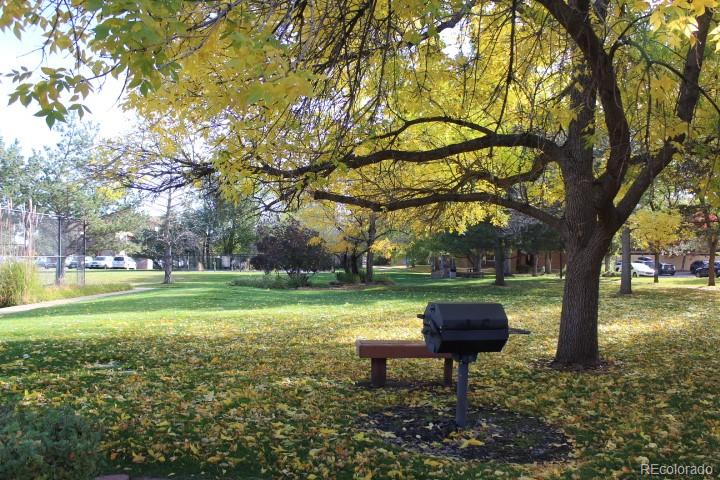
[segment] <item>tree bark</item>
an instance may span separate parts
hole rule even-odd
[[[472,258],[472,262],[474,273],[480,273],[482,270],[482,254],[483,253],[479,252]]]
[[[599,361],[599,355],[597,321],[599,294],[600,273],[603,256],[606,250],[602,245],[594,244],[590,246],[582,247],[569,242],[567,249],[567,278],[564,284],[563,302],[556,356],[553,363],[558,366],[578,366],[583,368],[595,366]]]
[[[655,252],[654,255],[654,262],[655,266],[654,277],[654,283],[659,283],[660,262],[660,257],[659,252]]]
[[[545,257],[545,264],[546,274],[551,274],[552,272],[552,252],[546,252]]]
[[[351,273],[354,275],[359,275],[360,272],[359,263],[361,257],[355,252],[353,252],[350,256],[350,265]]]
[[[372,249],[376,238],[376,216],[375,212],[371,212],[369,217],[369,221],[367,243],[366,268],[366,283],[372,282],[374,273],[373,263],[374,261],[374,253]]]
[[[708,244],[709,248],[708,278],[708,286],[715,286],[716,284],[715,264],[716,254],[718,243],[718,233],[711,233]]]
[[[562,249],[559,253],[559,278],[562,279],[563,277],[564,259],[563,257],[563,253]]]
[[[350,257],[347,251],[345,251],[342,256],[342,263],[343,269],[346,274],[350,275],[352,272],[350,265]]]
[[[538,255],[539,254],[536,253],[532,254],[532,276],[537,278],[538,274]]]
[[[630,250],[631,248],[630,231],[629,227],[623,227],[621,238],[622,260],[621,275],[620,294],[632,294],[631,276],[632,272]]]
[[[168,190],[165,219],[164,220],[164,236],[165,246],[163,259],[164,275],[163,284],[169,284],[173,283],[172,272],[172,243],[170,227],[171,220],[172,198],[172,192]]]
[[[604,272],[608,275],[611,271],[611,256],[609,252],[604,256]]]
[[[500,238],[497,243],[495,254],[495,280],[494,285],[499,286],[506,286],[505,277],[505,270],[504,272],[505,262],[504,260],[505,256],[505,249],[504,240]]]

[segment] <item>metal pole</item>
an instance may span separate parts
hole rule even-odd
[[[465,359],[460,358],[459,364],[457,386],[456,426],[460,428],[465,428],[467,421],[467,402],[468,378],[469,362]]]
[[[85,221],[83,221],[82,228],[82,259],[79,264],[79,268],[82,268],[82,273],[80,281],[80,285],[83,286],[85,285],[85,280],[86,266],[85,262],[86,258],[86,250],[87,246],[86,239],[86,227],[87,225]]]
[[[58,286],[61,283],[63,266],[62,249],[62,217],[58,215],[57,247],[57,254],[56,275],[55,282]]]

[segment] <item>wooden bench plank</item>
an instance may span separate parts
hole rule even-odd
[[[386,382],[387,362],[387,358],[440,358],[444,359],[443,379],[446,386],[452,386],[452,378],[453,364],[452,355],[448,353],[436,354],[428,351],[424,342],[400,340],[356,340],[356,350],[360,358],[371,358],[371,382],[373,386],[380,387],[384,386]]]
[[[452,358],[452,354],[446,353],[437,354],[429,351],[424,342],[420,341],[396,340],[356,340],[356,352],[360,358]]]

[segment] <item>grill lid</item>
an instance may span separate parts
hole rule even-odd
[[[476,303],[429,303],[422,318],[430,321],[436,331],[461,330],[508,330],[508,319],[501,304],[491,303],[480,304]]]

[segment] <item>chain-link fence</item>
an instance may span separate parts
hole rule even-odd
[[[85,223],[79,219],[39,213],[31,206],[18,208],[10,206],[0,206],[0,262],[21,260],[34,263],[37,267],[41,281],[44,285],[57,284],[72,284],[85,285],[85,270],[91,259],[86,256],[86,248]]]

